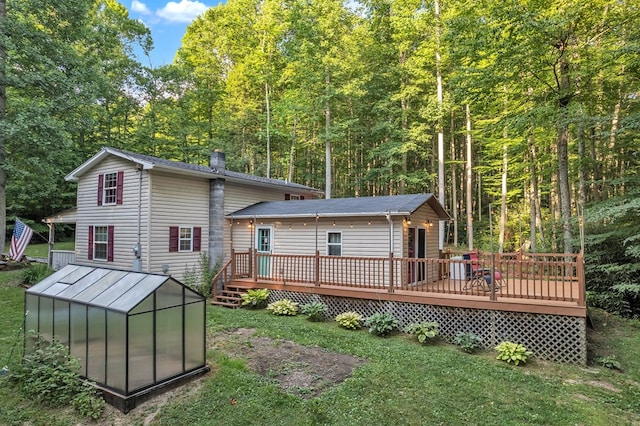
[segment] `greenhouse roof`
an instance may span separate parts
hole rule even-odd
[[[89,305],[122,312],[129,312],[148,296],[166,283],[174,287],[183,287],[183,285],[171,277],[166,275],[127,271],[70,264],[59,270],[27,290],[28,294],[46,296],[56,299]],[[196,292],[186,288],[188,300],[202,300],[205,298]]]

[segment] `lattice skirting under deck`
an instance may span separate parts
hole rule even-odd
[[[499,311],[480,309],[459,308],[421,304],[348,298],[279,290],[270,290],[269,302],[284,299],[289,299],[302,305],[314,301],[325,303],[328,308],[328,318],[332,318],[341,313],[354,310],[366,318],[377,312],[389,312],[399,321],[401,329],[412,323],[427,321],[439,322],[441,337],[450,343],[458,332],[470,332],[482,337],[484,348],[491,349],[503,341],[510,341],[522,344],[534,353],[535,357],[555,362],[585,364],[587,360],[586,337],[586,318],[567,316]]]

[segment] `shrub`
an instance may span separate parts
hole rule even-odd
[[[424,322],[420,323],[413,323],[409,325],[405,328],[405,332],[412,335],[416,336],[419,342],[425,344],[431,339],[435,338],[439,333],[439,323],[435,322]]]
[[[262,308],[267,305],[267,300],[270,294],[268,289],[248,289],[247,292],[241,295],[242,301],[243,299],[242,305],[251,308]]]
[[[597,363],[602,366],[606,368],[613,369],[621,371],[622,369],[620,362],[617,359],[615,355],[608,355],[610,356],[602,357],[598,357],[596,360]]]
[[[473,333],[467,332],[460,332],[456,334],[454,340],[455,344],[459,346],[461,350],[467,353],[473,353],[477,351],[482,345],[482,341],[481,337]]]
[[[36,263],[29,266],[22,271],[22,282],[27,285],[31,286],[36,284],[54,272],[47,264],[41,263]]]
[[[326,313],[328,309],[326,304],[319,302],[311,302],[306,304],[301,307],[301,312],[308,316],[307,320],[316,322],[323,321],[325,318]]]
[[[27,397],[35,399],[51,407],[59,407],[70,404],[83,415],[96,419],[100,417],[105,405],[104,400],[97,395],[97,391],[91,384],[81,381],[79,374],[80,366],[79,360],[70,355],[68,347],[54,340],[51,344],[36,336],[34,351],[24,356],[22,364],[16,366],[15,371],[10,375],[11,379]]]
[[[341,327],[354,330],[362,327],[363,317],[356,312],[345,312],[336,316],[335,320],[336,320]]]
[[[532,355],[533,353],[527,350],[523,345],[507,341],[500,343],[495,349],[498,351],[498,355],[496,359],[504,361],[508,363],[514,362],[514,365],[518,365],[521,363],[526,363],[528,357]]]
[[[267,306],[267,310],[271,311],[274,315],[285,316],[293,316],[297,315],[298,311],[298,304],[290,300],[286,299],[282,299],[275,302],[271,303]]]
[[[369,328],[369,332],[375,335],[380,336],[385,336],[394,331],[398,329],[398,320],[393,317],[390,313],[376,313],[367,318],[365,325]]]

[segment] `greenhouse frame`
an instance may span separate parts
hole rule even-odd
[[[77,265],[68,265],[27,290],[25,296],[25,354],[34,348],[35,339],[28,337],[36,335],[48,342],[55,340],[68,346],[71,355],[79,359],[81,367],[80,374],[93,382],[106,393],[107,400],[126,412],[135,406],[136,398],[173,383],[209,370],[206,364],[205,297],[170,276]]]

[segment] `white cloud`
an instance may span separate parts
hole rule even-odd
[[[166,4],[163,8],[159,9],[156,13],[158,16],[168,21],[175,22],[189,23],[195,19],[198,16],[205,12],[210,7],[198,1],[182,0],[178,3],[171,1]]]
[[[133,0],[131,4],[131,10],[134,12],[140,13],[145,15],[149,15],[152,13],[145,3],[143,3],[137,0]]]

